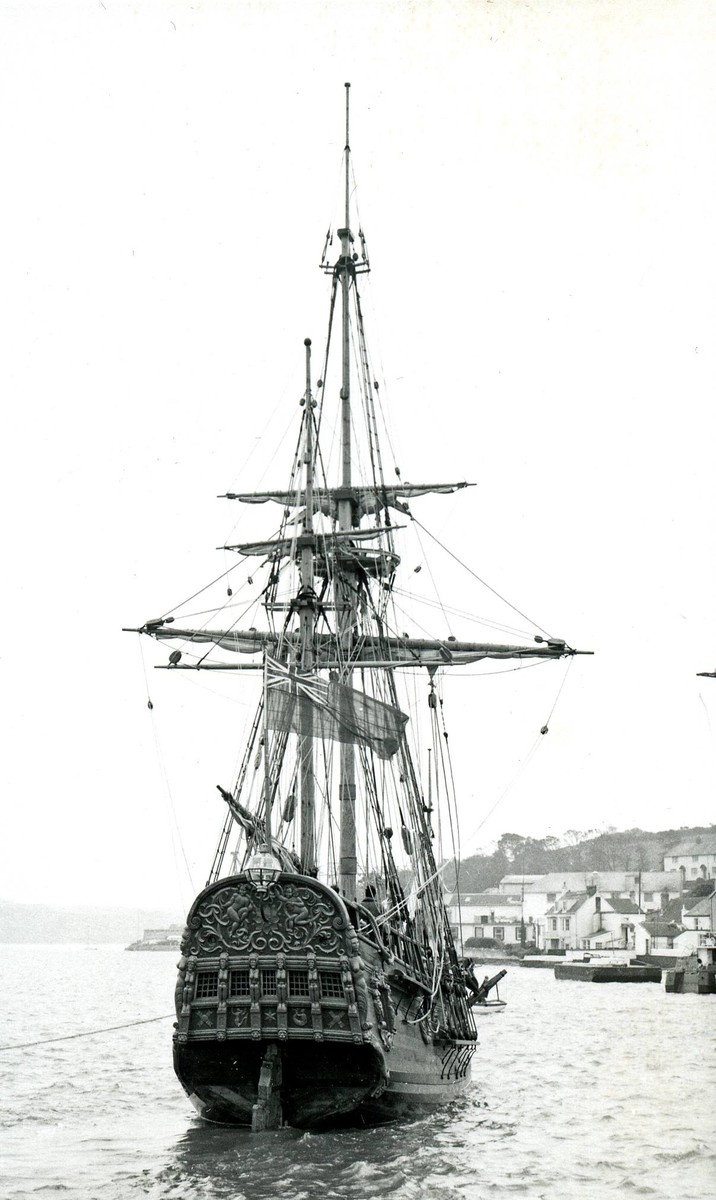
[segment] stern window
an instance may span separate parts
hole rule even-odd
[[[212,998],[218,996],[218,971],[210,972],[199,972],[197,976],[195,995],[195,999],[208,998]]]
[[[309,996],[309,991],[308,970],[289,970],[289,991],[292,996]]]
[[[344,998],[344,993],[342,981],[340,973],[336,972],[321,972],[320,976],[321,992],[322,998]]]
[[[263,995],[276,995],[276,969],[265,969],[261,971],[261,983]]]
[[[248,996],[250,993],[249,980],[249,971],[245,969],[232,969],[230,973],[230,983],[229,994],[232,996]]]

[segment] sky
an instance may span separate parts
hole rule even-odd
[[[227,490],[283,485],[276,466],[303,387],[303,338],[323,339],[328,285],[316,267],[340,192],[344,82],[351,81],[351,137],[358,209],[370,251],[369,340],[388,394],[392,448],[404,479],[470,479],[470,491],[413,504],[418,519],[534,624],[595,656],[503,676],[445,681],[446,717],[455,749],[464,854],[492,845],[504,830],[534,836],[613,827],[655,829],[713,823],[716,780],[716,682],[696,675],[716,667],[714,524],[716,12],[710,0],[607,0],[338,3],[65,3],[5,3],[0,11],[3,386],[3,833],[0,846],[0,899],[61,904],[110,903],[182,911],[205,880],[224,813],[214,785],[232,783],[249,708],[227,682],[152,671],[167,655],[121,631],[171,608],[232,564],[217,548],[236,536],[237,510],[216,497]],[[478,612],[495,597],[463,592],[445,558],[441,569],[454,607]],[[455,617],[455,636],[476,636]]]

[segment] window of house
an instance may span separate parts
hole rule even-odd
[[[644,902],[653,902],[654,898],[654,893],[650,892],[643,893],[643,898]]]
[[[487,925],[489,920],[489,919],[487,915],[483,914],[480,918],[480,921],[482,925]]]
[[[558,930],[557,929],[557,920],[556,918],[551,920],[551,929],[554,931]]]
[[[505,933],[504,928],[496,925],[493,929],[493,935],[494,939],[500,941],[504,941]]]
[[[566,917],[568,918],[564,918],[563,925],[564,930],[567,931],[570,929],[570,918]]]
[[[552,903],[556,901],[556,893],[547,893],[547,901]]]

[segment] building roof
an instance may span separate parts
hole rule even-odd
[[[677,891],[680,885],[679,871],[641,871],[641,879],[638,871],[600,871],[554,872],[538,876],[524,876],[524,894],[547,893],[584,892],[587,887],[595,886],[599,892],[638,892],[641,883],[641,892],[656,892],[665,889]],[[500,886],[522,886],[522,876],[505,876],[500,882]]]
[[[716,906],[716,900],[713,893],[706,896],[698,897],[693,904],[687,904],[685,899],[684,906],[685,910],[691,916],[711,916],[713,911],[713,906]]]
[[[641,911],[638,905],[633,901],[629,899],[615,898],[610,898],[605,901],[613,912],[626,915],[629,914],[639,914]]]
[[[716,854],[716,834],[704,833],[706,834],[698,834],[687,840],[680,842],[666,850],[664,856],[665,858],[672,857],[712,854]]]
[[[525,875],[523,874],[505,875],[500,881],[500,886],[505,885],[512,885],[520,889],[523,884],[534,882],[544,877],[536,874]]]
[[[672,921],[681,922],[683,913],[688,913],[692,915],[709,915],[712,894],[707,896],[699,896],[685,895],[670,901],[661,908],[661,918]]]
[[[677,923],[681,922],[684,901],[681,897],[670,901],[665,905],[663,905],[659,915],[662,921]]]
[[[564,915],[576,912],[589,898],[588,892],[584,892],[576,893],[568,892],[561,896],[559,900],[548,909],[546,915]]]
[[[493,909],[512,905],[521,906],[522,900],[521,895],[495,892],[487,893],[472,893],[459,896],[455,892],[446,898],[446,906],[477,907],[489,907]]]
[[[570,914],[576,912],[591,897],[588,892],[581,893],[567,893],[548,909],[546,915]],[[629,899],[616,898],[612,899],[600,896],[609,907],[607,911],[623,915],[639,915],[642,911],[636,903]],[[600,895],[600,892],[593,895]]]
[[[682,931],[682,926],[672,922],[665,921],[658,918],[646,918],[642,923],[651,937],[665,937],[672,938],[678,936]]]

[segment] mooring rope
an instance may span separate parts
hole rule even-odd
[[[0,1052],[22,1049],[66,1040],[70,1040],[119,1030],[139,1025],[165,1020],[175,1016],[174,1012],[157,1017],[135,1020],[118,1025],[62,1036],[49,1038],[23,1043],[0,1046]]]

